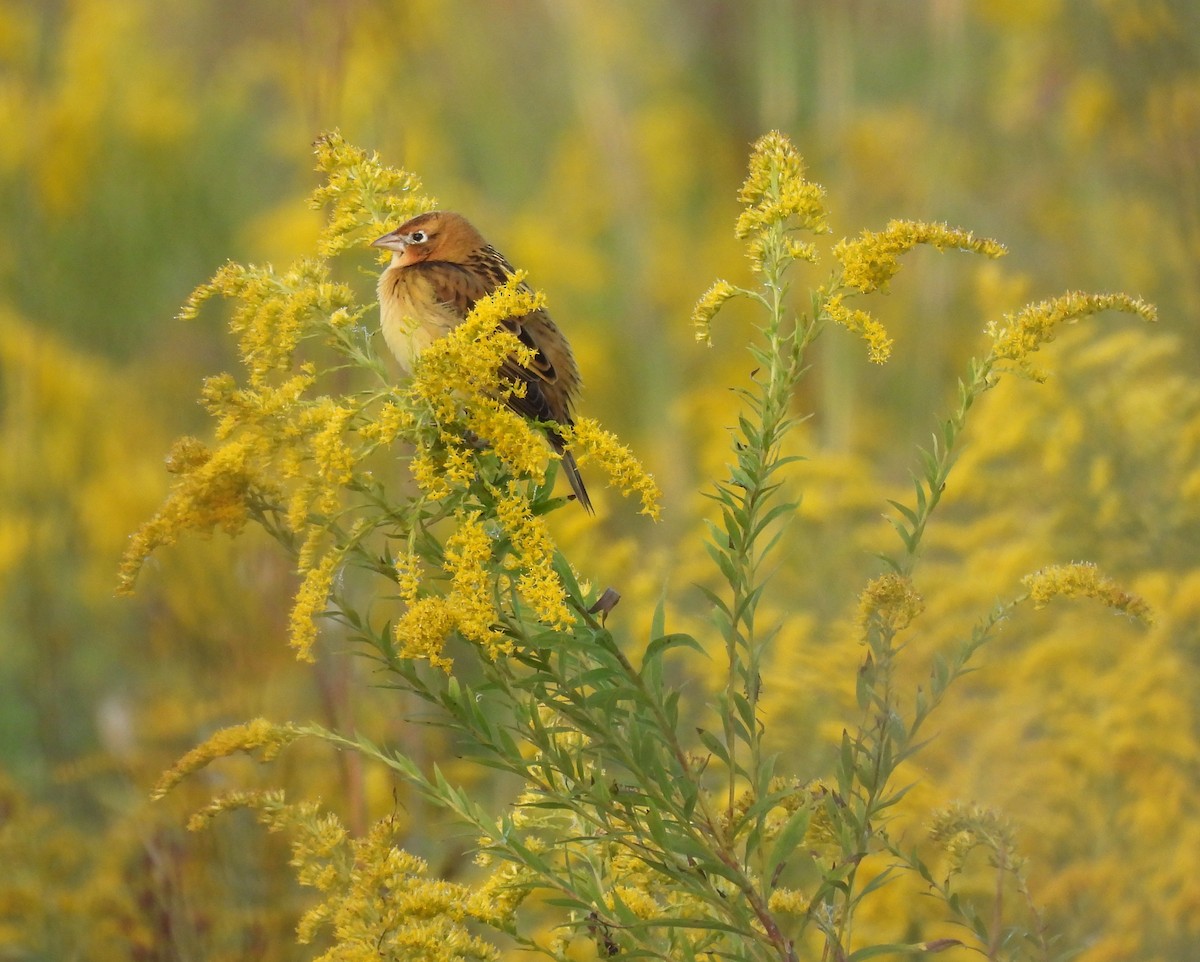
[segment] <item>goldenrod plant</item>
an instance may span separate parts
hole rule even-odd
[[[376,355],[372,311],[340,277],[339,259],[433,203],[417,179],[331,133],[316,144],[323,182],[312,203],[333,209],[313,257],[284,270],[228,264],[184,308],[190,318],[214,295],[229,299],[244,372],[207,379],[202,399],[216,423],[212,441],[180,440],[167,463],[176,477],[164,506],[132,539],[121,576],[129,589],[149,555],[188,534],[261,527],[293,557],[300,579],[291,613],[290,645],[307,660],[324,633],[371,657],[412,725],[432,724],[450,733],[453,752],[497,776],[505,796],[478,797],[440,766],[348,730],[258,719],[220,731],[180,760],[159,782],[159,797],[213,761],[242,751],[268,761],[300,739],[315,739],[383,766],[473,833],[477,867],[458,881],[439,881],[406,843],[393,811],[359,837],[312,799],[289,800],[276,790],[223,793],[192,821],[197,827],[228,810],[250,808],[268,828],[288,833],[298,880],[321,894],[298,926],[302,942],[324,933],[323,959],[492,959],[513,946],[555,959],[638,956],[662,959],[845,960],[974,949],[990,959],[1052,959],[1065,950],[1041,922],[1011,823],[1002,814],[965,803],[913,812],[912,765],[932,735],[928,721],[1004,624],[1059,597],[1083,596],[1145,622],[1149,607],[1088,563],[1047,563],[981,615],[966,637],[927,658],[912,647],[928,604],[918,587],[923,541],[948,488],[974,405],[1002,379],[1044,377],[1032,358],[1069,323],[1110,309],[1153,320],[1154,308],[1128,295],[1063,293],[989,323],[984,354],[970,362],[951,410],[919,456],[910,498],[890,502],[897,546],[881,550],[880,573],[843,606],[856,625],[855,709],[832,725],[827,766],[809,767],[762,710],[766,657],[782,640],[771,573],[780,546],[794,538],[798,499],[789,444],[801,419],[796,399],[814,341],[834,323],[864,338],[870,362],[886,362],[894,341],[861,299],[885,290],[915,246],[1001,257],[1001,244],[946,225],[899,220],[831,245],[828,271],[799,293],[798,273],[817,270],[832,215],[789,139],[772,132],[754,144],[735,229],[753,268],[753,283],[717,282],[700,300],[691,319],[701,342],[730,301],[746,301],[758,318],[748,350],[755,372],[726,415],[733,434],[726,474],[713,483],[707,550],[714,572],[693,603],[708,609],[703,628],[680,631],[670,621],[680,602],[664,600],[645,627],[627,622],[607,586],[592,582],[585,557],[566,557],[556,544],[555,460],[530,424],[505,407],[501,361],[523,350],[501,323],[542,303],[521,277],[478,304],[466,322],[421,354],[410,379],[397,382]],[[582,418],[565,437],[581,464],[601,470],[650,520],[671,509],[635,456],[597,422]],[[859,922],[889,889],[911,893],[912,905],[886,940]],[[712,658],[723,681],[709,694],[683,680]],[[974,850],[985,851],[993,881],[981,890],[968,863]],[[899,811],[925,825],[927,841],[897,827]]]

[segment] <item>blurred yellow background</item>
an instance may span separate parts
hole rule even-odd
[[[868,366],[860,343],[834,330],[818,345],[805,396],[801,511],[787,545],[774,603],[784,628],[766,694],[791,770],[819,775],[852,697],[857,651],[847,627],[856,595],[892,536],[879,516],[896,495],[990,318],[1066,289],[1125,290],[1160,306],[1155,329],[1105,316],[1060,339],[1044,360],[1049,383],[1005,382],[976,411],[917,585],[931,605],[918,647],[933,652],[1041,564],[1091,559],[1154,604],[1158,621],[1148,632],[1081,606],[1039,613],[1007,632],[944,709],[937,738],[916,772],[923,796],[995,804],[1014,817],[1049,924],[1088,961],[1194,958],[1200,939],[1200,383],[1200,6],[1192,0],[651,0],[637,3],[576,0],[0,0],[0,959],[308,958],[291,936],[300,896],[277,843],[238,819],[196,837],[181,830],[187,813],[224,785],[278,784],[336,807],[353,827],[393,805],[394,786],[354,760],[298,747],[267,771],[228,762],[160,804],[146,801],[156,774],[214,727],[262,714],[365,729],[422,759],[445,749],[411,726],[364,666],[332,644],[315,668],[294,664],[283,640],[294,575],[263,538],[185,544],[155,557],[134,600],[114,598],[115,569],[127,536],[163,499],[170,438],[208,430],[195,400],[201,378],[233,363],[217,309],[187,324],[173,318],[189,292],[228,259],[284,264],[309,252],[322,216],[304,204],[316,182],[310,143],[328,128],[418,174],[443,207],[463,211],[541,290],[575,346],[586,381],[580,409],[620,433],[661,481],[668,511],[654,528],[618,498],[601,499],[602,527],[564,526],[563,539],[626,595],[632,633],[665,584],[678,623],[703,625],[698,538],[704,480],[720,474],[749,332],[722,318],[712,350],[693,345],[689,310],[716,276],[749,281],[732,229],[749,142],[772,127],[789,134],[828,193],[835,239],[901,217],[948,222],[1003,241],[1012,253],[1000,263],[919,251],[873,309],[898,342],[887,367]],[[469,838],[438,845],[418,801],[407,801],[416,850],[453,874]],[[369,300],[377,262],[365,252],[347,274]]]

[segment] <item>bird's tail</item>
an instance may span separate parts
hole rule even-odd
[[[562,461],[568,480],[577,500],[589,514],[595,514],[594,509],[575,460],[571,452],[565,450],[562,455]]]
[[[595,514],[594,510],[576,462],[571,452],[565,450],[562,438],[553,433],[550,437],[551,445],[561,456],[561,462],[572,490],[577,500],[589,514]]]

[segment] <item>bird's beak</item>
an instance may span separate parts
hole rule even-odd
[[[400,234],[399,230],[395,230],[380,237],[371,242],[370,246],[393,251],[397,253],[403,253],[407,246],[407,241],[404,236]]]

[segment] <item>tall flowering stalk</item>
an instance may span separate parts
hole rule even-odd
[[[762,285],[757,289],[739,288],[721,279],[702,297],[692,317],[698,341],[709,342],[711,321],[727,301],[747,297],[763,309],[762,341],[749,347],[758,366],[752,389],[742,393],[748,413],[739,419],[730,478],[718,483],[713,495],[722,513],[707,547],[726,584],[726,592],[707,591],[726,641],[727,677],[719,702],[724,738],[701,734],[704,745],[725,764],[728,818],[745,840],[745,859],[752,862],[772,812],[764,802],[774,797],[773,767],[762,751],[763,725],[759,717],[760,665],[772,633],[757,626],[755,613],[768,588],[762,560],[780,540],[795,504],[783,496],[781,440],[795,422],[789,413],[794,388],[804,372],[804,350],[830,321],[863,338],[871,363],[887,362],[894,342],[884,326],[853,300],[888,288],[905,253],[921,245],[998,257],[1006,252],[998,242],[940,224],[893,220],[881,231],[866,231],[832,246],[837,268],[827,283],[812,292],[805,312],[790,308],[790,273],[797,262],[817,262],[817,246],[794,235],[828,231],[822,188],[805,180],[801,160],[787,139],[773,132],[756,143],[740,198],[746,206],[735,227]],[[860,864],[875,852],[888,851],[923,877],[990,947],[1001,937],[944,885],[934,885],[928,869],[914,852],[901,852],[886,830],[887,820],[906,792],[893,783],[898,767],[919,748],[918,731],[972,657],[1020,604],[1057,595],[1084,594],[1141,619],[1149,615],[1142,600],[1124,593],[1087,564],[1048,569],[1026,578],[1027,592],[991,612],[949,657],[935,656],[928,683],[905,710],[895,686],[894,670],[904,632],[922,615],[924,604],[912,581],[923,533],[945,490],[957,442],[972,404],[1007,370],[1039,378],[1029,359],[1063,325],[1108,309],[1122,310],[1153,321],[1153,308],[1127,295],[1068,294],[1030,306],[987,327],[992,347],[960,383],[957,405],[921,456],[921,470],[914,475],[914,504],[892,501],[903,552],[884,557],[890,571],[871,581],[860,596],[857,623],[867,653],[855,681],[861,720],[843,734],[834,792],[809,787],[810,796],[837,800],[822,807],[837,843],[824,862],[822,880],[806,897],[798,931],[814,928],[821,934],[821,958],[857,958],[884,951],[906,952],[938,950],[958,941],[854,948],[854,920],[861,902],[887,878],[887,870],[860,884]],[[788,853],[782,841],[811,836],[815,807],[811,802],[793,813],[775,852]],[[1019,860],[1008,853],[998,862],[1025,893]],[[773,857],[755,864],[774,881],[767,888],[767,901],[784,861]],[[747,792],[759,805],[739,805],[739,790]]]
[[[723,731],[722,743],[705,739],[726,765],[726,808],[732,817],[740,783],[749,777],[759,797],[768,795],[761,755],[761,728],[757,720],[761,660],[766,639],[760,633],[755,617],[764,589],[763,562],[778,540],[777,522],[796,505],[780,499],[781,481],[777,474],[788,461],[781,453],[781,442],[794,422],[789,412],[792,393],[803,372],[804,350],[818,331],[820,313],[796,314],[789,306],[789,273],[794,261],[815,261],[816,247],[797,238],[804,233],[820,234],[828,231],[821,187],[805,179],[800,157],[782,136],[774,132],[756,144],[739,198],[745,207],[736,224],[736,235],[745,242],[754,271],[762,278],[761,289],[738,289],[719,280],[701,300],[692,316],[699,340],[708,341],[708,325],[720,306],[733,296],[746,296],[757,302],[767,316],[759,328],[764,342],[749,345],[757,366],[753,388],[741,392],[748,413],[739,419],[730,478],[717,483],[713,497],[721,508],[720,524],[714,524],[708,550],[728,583],[728,596],[707,592],[720,617],[726,647],[727,677],[719,706]]]
[[[610,598],[587,584],[555,546],[546,517],[558,507],[545,445],[506,405],[500,363],[524,350],[501,323],[541,302],[515,278],[420,356],[410,383],[391,384],[361,324],[368,310],[335,276],[331,259],[430,204],[416,179],[331,136],[317,146],[326,181],[313,200],[334,210],[315,257],[286,271],[228,264],[188,302],[189,317],[213,295],[231,299],[244,372],[209,378],[202,396],[215,421],[214,441],[181,440],[168,461],[176,479],[164,507],[133,537],[122,576],[129,586],[148,554],[188,533],[261,526],[294,555],[301,580],[291,615],[291,644],[307,659],[324,622],[375,656],[392,685],[430,706],[464,753],[518,785],[509,803],[493,811],[434,767],[354,734],[261,719],[218,732],[163,775],[158,795],[216,759],[241,751],[270,760],[299,738],[315,738],[381,763],[476,833],[478,872],[471,885],[429,879],[425,863],[404,851],[390,815],[359,840],[314,804],[237,791],[213,801],[196,825],[228,809],[252,809],[267,826],[291,833],[298,879],[321,895],[299,926],[302,941],[328,929],[333,947],[321,959],[493,960],[500,940],[560,962],[576,957],[581,939],[599,956],[785,962],[935,951],[958,942],[947,938],[879,946],[856,935],[859,908],[891,877],[888,869],[863,877],[863,862],[884,853],[928,886],[992,959],[1014,940],[998,903],[984,914],[889,835],[888,818],[905,794],[896,770],[919,749],[918,732],[973,655],[1020,604],[1083,595],[1140,618],[1146,606],[1088,565],[1050,565],[1026,580],[1024,593],[997,607],[951,655],[935,657],[928,684],[905,702],[897,692],[894,664],[925,606],[913,580],[923,532],[939,502],[970,407],[1005,371],[1035,375],[1029,356],[1063,324],[1110,307],[1151,317],[1151,308],[1121,295],[1067,295],[1028,308],[991,326],[992,349],[975,363],[917,476],[913,504],[894,502],[902,550],[858,597],[857,624],[865,654],[855,680],[860,717],[846,724],[832,772],[783,771],[789,760],[766,753],[760,678],[775,626],[760,624],[759,608],[771,586],[764,567],[792,512],[784,450],[807,347],[832,322],[863,337],[870,361],[885,362],[893,340],[855,299],[886,287],[905,252],[920,244],[999,256],[999,244],[943,225],[898,221],[833,246],[836,269],[796,311],[791,286],[794,267],[819,260],[815,239],[828,231],[823,188],[806,180],[799,155],[783,135],[771,133],[755,144],[736,228],[760,282],[756,288],[714,283],[692,315],[700,341],[730,298],[748,298],[761,312],[753,385],[742,392],[729,473],[711,492],[719,512],[706,543],[722,585],[708,589],[727,668],[715,702],[719,734],[681,723],[683,691],[667,684],[667,661],[718,647],[670,629],[661,606],[640,646],[607,625]],[[959,807],[932,816],[933,839],[959,861],[975,846],[991,850],[1000,881],[1028,897],[1010,829],[998,814]],[[589,459],[655,516],[657,489],[628,450],[592,420],[580,419],[568,437],[581,462]],[[334,371],[356,382],[353,392],[333,390]],[[557,926],[552,941],[540,935],[547,912]],[[408,467],[402,486],[392,478],[398,463]]]

